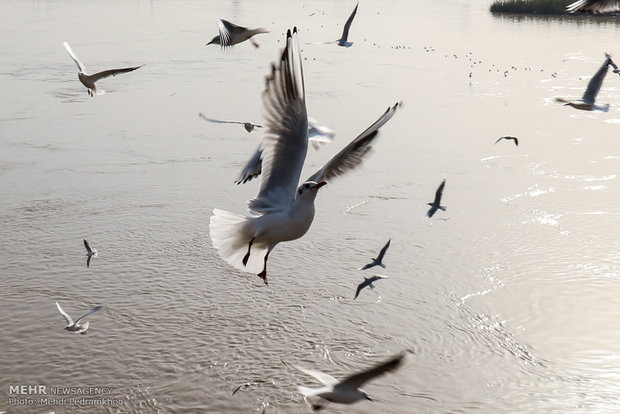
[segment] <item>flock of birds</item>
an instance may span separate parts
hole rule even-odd
[[[212,119],[201,113],[199,117],[208,122],[242,124],[248,133],[260,128],[265,130],[261,143],[245,165],[236,183],[245,183],[261,175],[258,195],[248,202],[248,215],[239,215],[214,208],[209,225],[212,244],[222,258],[236,269],[257,274],[267,284],[267,263],[270,253],[279,243],[300,238],[307,232],[313,222],[315,211],[314,202],[319,190],[329,181],[358,167],[369,152],[382,127],[391,119],[402,103],[398,102],[391,106],[361,133],[313,174],[300,183],[300,177],[309,142],[317,148],[319,144],[333,141],[334,132],[328,127],[322,126],[307,116],[304,78],[297,28],[286,33],[286,45],[278,61],[272,64],[262,99],[267,113],[265,125],[248,122]],[[315,399],[309,403],[314,410],[322,409],[327,402],[349,404],[363,400],[372,400],[360,387],[365,383],[400,366],[406,356],[405,352],[340,381],[328,374],[290,364],[285,364],[316,379],[324,385],[319,388],[297,387],[306,400]],[[620,70],[607,53],[605,61],[589,82],[586,92],[580,100],[572,101],[560,98],[555,100],[581,110],[607,110],[609,106],[597,106],[594,101],[609,67],[613,67],[613,72],[620,74]],[[264,28],[249,29],[221,19],[218,22],[219,33],[207,45],[215,44],[224,49],[249,40],[256,47],[260,47],[252,37],[267,32]],[[95,83],[107,77],[138,70],[141,66],[107,70],[90,75],[77,57],[68,43],[64,41],[63,45],[78,68],[78,78],[91,97],[105,93]],[[580,10],[594,12],[620,10],[620,1],[580,0],[566,7],[571,13]],[[56,301],[57,308],[67,323],[65,330],[86,335],[90,322],[81,323],[84,319],[101,310],[103,306],[97,306],[74,321]],[[446,211],[441,201],[446,182],[445,178],[437,189],[426,216],[430,218],[439,210]],[[346,47],[353,45],[348,40],[349,31],[358,9],[359,2],[347,20],[341,37],[333,43]],[[385,268],[383,261],[392,239],[390,239],[371,262],[358,269],[365,270],[378,266]],[[358,284],[353,300],[367,287],[373,290],[376,281],[388,278],[384,275],[375,274]],[[88,267],[98,252],[84,239]],[[233,391],[233,395],[241,389],[265,381],[260,379],[240,385]],[[504,135],[496,141],[511,140],[518,147],[518,138]]]

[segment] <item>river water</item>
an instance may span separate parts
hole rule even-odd
[[[0,138],[0,413],[311,413],[295,385],[317,386],[315,379],[285,367],[282,360],[342,377],[410,349],[402,368],[363,387],[376,401],[326,408],[333,413],[440,413],[447,412],[608,413],[620,411],[620,97],[620,77],[609,72],[597,100],[611,105],[609,112],[582,112],[553,102],[556,96],[579,98],[608,51],[620,61],[620,18],[537,18],[492,16],[487,1],[362,1],[350,33],[351,48],[315,43],[336,40],[355,2],[143,1],[97,2],[3,1],[0,22],[0,80],[2,87]],[[197,115],[261,123],[264,77],[283,46],[285,30],[295,26],[300,30],[309,115],[336,131],[335,141],[307,154],[305,178],[397,101],[404,103],[382,132],[364,166],[320,189],[314,223],[304,238],[279,245],[270,256],[270,286],[225,264],[211,245],[208,224],[214,207],[242,214],[259,187],[256,181],[239,186],[232,183],[261,137],[238,126],[206,123]],[[38,394],[17,394],[13,385],[45,385],[48,398],[53,387],[106,387],[113,402],[90,396],[102,404],[94,408],[76,400],[42,404]],[[100,81],[107,94],[90,98],[77,79],[75,66],[61,45],[67,40],[89,71],[145,64],[140,70]],[[227,52],[206,44],[217,32],[216,17],[271,31],[255,37],[261,48],[244,43]],[[75,317],[100,304],[104,310],[91,316],[88,335],[67,333],[54,301]],[[437,187],[445,177],[445,212],[424,218]],[[391,238],[385,269],[358,271]],[[373,272],[390,276],[353,300],[356,285]],[[87,269],[83,237],[100,252]],[[231,395],[236,386],[255,379],[265,380]],[[493,143],[505,134],[519,137],[519,147],[508,141]],[[80,398],[81,388],[68,394]]]

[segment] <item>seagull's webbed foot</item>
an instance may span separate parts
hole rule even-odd
[[[256,238],[252,238],[249,243],[248,245],[248,249],[246,254],[242,260],[243,265],[246,266],[249,259],[251,248],[255,239]]]

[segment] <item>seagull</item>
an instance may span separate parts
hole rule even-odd
[[[102,309],[104,306],[98,306],[94,308],[87,313],[81,316],[74,322],[70,316],[65,312],[63,310],[58,302],[56,301],[57,308],[66,321],[67,325],[64,329],[72,332],[79,333],[85,335],[89,327],[89,321],[87,321],[83,324],[79,323],[81,320],[94,313]]]
[[[607,72],[610,65],[615,68],[613,73],[620,73],[620,71],[612,60],[609,54],[605,53],[606,58],[602,65],[590,80],[582,99],[575,101],[569,101],[563,98],[556,98],[555,100],[566,105],[571,106],[577,109],[590,111],[595,110],[600,110],[607,112],[609,108],[609,104],[602,106],[595,105],[595,99],[602,85],[603,80]]]
[[[239,124],[243,125],[245,129],[248,133],[253,131],[256,128],[261,128],[264,126],[257,124],[256,124],[249,122],[234,121],[224,120],[218,120],[210,118],[209,118],[202,113],[199,113],[199,117],[207,121],[216,123],[220,123]]]
[[[308,117],[308,140],[312,145],[315,150],[319,149],[321,144],[332,142],[335,134],[333,130],[329,127],[320,125],[312,118]],[[261,146],[259,145],[242,170],[239,176],[235,181],[236,184],[245,183],[260,175],[262,166],[261,156],[262,152]]]
[[[434,215],[437,210],[439,209],[443,211],[446,211],[446,207],[440,205],[442,195],[446,180],[444,179],[436,191],[434,200],[432,203],[428,203],[426,204],[431,206],[427,213],[427,217],[430,218]]]
[[[358,8],[359,2],[356,5],[356,6],[351,14],[345,23],[342,35],[340,39],[338,39],[338,46],[348,47],[352,46],[352,42],[347,41],[350,28],[356,14]]]
[[[257,379],[257,380],[250,381],[240,385],[232,392],[232,395],[235,395],[239,390],[243,388],[247,388],[253,385],[258,384],[266,382],[265,381],[261,379]]]
[[[343,380],[340,381],[328,374],[319,371],[308,369],[291,364],[287,364],[300,371],[315,378],[325,386],[318,388],[311,388],[300,386],[297,387],[299,392],[304,395],[304,401],[309,397],[318,397],[329,402],[344,404],[351,404],[365,399],[373,402],[366,392],[358,388],[365,383],[388,372],[393,371],[401,365],[406,354],[402,353],[371,368],[349,376]],[[324,407],[324,404],[312,403],[313,410],[318,410]]]
[[[503,136],[505,137],[500,137],[495,143],[494,145],[501,141],[503,139],[509,140],[513,140],[516,146],[518,146],[518,139],[516,137],[510,136]]]
[[[111,76],[115,76],[119,74],[133,71],[138,69],[144,65],[134,67],[106,70],[92,75],[88,75],[84,66],[76,56],[67,42],[63,42],[63,45],[77,66],[78,68],[78,78],[82,84],[86,87],[89,94],[92,98],[95,94],[100,95],[105,94],[105,91],[96,87],[95,83],[101,79]]]
[[[209,42],[205,45],[219,44],[222,49],[231,48],[235,45],[244,41],[249,40],[255,48],[260,47],[258,43],[254,41],[251,37],[257,34],[268,33],[264,28],[248,29],[245,27],[239,26],[222,19],[217,19],[217,22],[219,30],[219,34],[217,35]]]
[[[85,239],[83,240],[84,244],[84,245],[87,251],[86,256],[87,254],[87,268],[88,268],[92,257],[97,257],[98,255],[98,251],[95,249],[91,248],[89,242]]]
[[[357,270],[365,270],[367,269],[378,265],[384,268],[386,267],[382,262],[384,256],[391,243],[391,239],[388,240],[388,241],[380,251],[380,252],[377,258],[372,258],[372,262],[365,265],[359,269]]]
[[[580,11],[594,13],[602,13],[609,12],[620,11],[620,0],[578,0],[566,6],[566,10],[572,13],[576,11]]]
[[[356,168],[371,148],[371,144],[381,126],[391,119],[398,105],[389,108],[382,116],[297,188],[308,145],[308,127],[302,64],[297,29],[292,31],[287,31],[286,46],[277,65],[273,63],[271,73],[266,79],[266,88],[262,95],[267,116],[266,133],[261,142],[262,171],[260,188],[257,197],[248,202],[249,214],[244,216],[215,209],[210,219],[210,235],[213,245],[224,260],[237,269],[253,273],[260,271],[257,275],[267,284],[267,261],[270,253],[278,243],[298,239],[306,233],[313,221],[315,212],[314,201],[318,190],[326,184],[328,180]]]
[[[374,289],[375,286],[374,286],[373,282],[377,281],[377,280],[389,278],[388,276],[376,274],[369,278],[364,277],[364,281],[358,285],[355,295],[354,300],[359,296],[360,291],[364,288],[368,286],[369,288]]]

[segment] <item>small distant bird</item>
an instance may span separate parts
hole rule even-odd
[[[593,13],[602,13],[609,12],[620,11],[620,0],[578,0],[566,6],[566,10],[572,13],[576,11],[588,12]]]
[[[268,32],[265,28],[248,29],[245,27],[239,26],[222,19],[217,19],[217,22],[219,30],[219,34],[217,35],[209,42],[205,45],[217,44],[220,45],[222,49],[231,48],[235,45],[247,40],[249,40],[256,49],[260,46],[257,42],[251,39],[254,35]]]
[[[555,98],[556,101],[575,108],[577,109],[590,111],[595,110],[599,110],[607,112],[609,108],[609,104],[601,106],[595,105],[596,97],[601,87],[610,65],[615,68],[614,73],[620,73],[620,71],[612,60],[609,54],[605,53],[606,58],[602,65],[590,80],[582,99],[574,101],[569,101],[563,98]]]
[[[235,395],[239,390],[243,388],[247,388],[253,385],[258,384],[266,382],[265,381],[261,379],[257,379],[257,380],[250,381],[240,385],[232,392],[232,395]]]
[[[386,252],[390,245],[391,241],[391,239],[388,240],[388,241],[383,247],[380,251],[380,252],[377,258],[372,258],[372,262],[365,265],[359,269],[357,270],[365,270],[372,267],[376,266],[380,266],[383,268],[387,267],[382,263],[382,261]]]
[[[102,306],[98,306],[94,308],[87,313],[81,316],[74,322],[70,316],[63,310],[57,301],[56,302],[57,308],[66,321],[67,325],[64,329],[76,333],[85,334],[89,327],[89,321],[87,321],[83,324],[79,323],[81,320],[98,311],[102,309]]]
[[[507,140],[513,140],[516,146],[518,146],[518,139],[516,137],[510,136],[503,136],[505,137],[500,137],[495,143],[494,145],[498,143],[499,142],[504,139]]]
[[[311,143],[314,149],[318,150],[321,144],[332,142],[334,140],[335,132],[329,127],[320,125],[312,118],[308,117],[308,142]],[[239,176],[235,181],[236,184],[246,183],[261,174],[262,166],[262,161],[261,157],[262,153],[262,147],[259,145],[251,157],[246,163]]]
[[[375,286],[374,286],[373,282],[377,281],[377,280],[389,278],[388,276],[376,274],[369,278],[364,277],[364,281],[357,286],[356,292],[354,298],[354,300],[358,297],[360,292],[363,288],[368,287],[373,290]]]
[[[264,126],[248,122],[234,121],[222,120],[218,120],[210,118],[209,118],[202,113],[199,113],[199,117],[207,121],[216,123],[220,123],[239,124],[243,125],[247,132],[251,132],[256,128],[261,128]]]
[[[111,76],[115,76],[119,74],[133,71],[138,69],[144,65],[134,67],[106,70],[92,75],[88,75],[84,66],[76,56],[67,42],[63,42],[63,45],[77,66],[78,68],[78,78],[83,85],[87,88],[87,91],[92,98],[95,94],[100,95],[105,94],[105,91],[96,87],[96,82],[104,78]]]
[[[86,256],[87,254],[87,268],[88,268],[92,257],[97,257],[98,255],[98,253],[96,249],[91,248],[89,242],[85,239],[83,240],[84,244],[84,245],[87,251]]]
[[[440,205],[442,195],[446,180],[444,179],[436,191],[434,201],[431,203],[427,203],[427,205],[431,206],[427,213],[427,217],[430,218],[434,215],[437,210],[439,209],[443,211],[446,211],[446,207]]]
[[[356,6],[351,14],[345,23],[342,35],[340,39],[338,39],[338,44],[339,46],[348,47],[352,46],[352,42],[347,41],[349,33],[350,28],[356,14],[358,7],[359,3],[357,3]]]
[[[308,401],[308,397],[318,397],[328,402],[344,404],[351,404],[365,399],[373,402],[366,392],[358,388],[365,383],[388,372],[396,370],[402,363],[406,354],[402,353],[369,369],[352,375],[340,381],[328,374],[318,371],[304,368],[290,364],[294,368],[302,372],[315,378],[325,386],[318,388],[311,388],[300,386],[297,387],[299,392],[304,395],[304,400]],[[312,410],[318,410],[324,407],[324,404],[316,403],[311,403]]]

